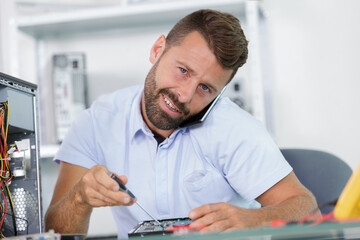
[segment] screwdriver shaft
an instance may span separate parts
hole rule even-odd
[[[148,216],[149,216],[158,224],[162,227],[162,224],[154,217],[147,211],[137,202],[135,202],[144,212],[148,214]]]
[[[131,198],[131,202],[135,201],[136,204],[149,216],[160,226],[164,229],[164,228],[160,222],[147,211],[135,200],[137,200],[135,196],[125,185],[117,176],[110,172],[107,172],[108,175],[119,184],[119,190],[128,194]]]

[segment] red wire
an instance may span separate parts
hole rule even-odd
[[[0,171],[1,169],[0,176],[3,176],[4,164],[5,159],[6,155],[4,151],[6,142],[2,143],[2,141],[0,141],[0,156],[1,160],[0,166],[1,164]],[[3,119],[4,115],[3,114],[2,115],[3,111],[1,111],[0,120],[0,130],[2,137],[2,138],[5,142],[4,129],[4,123]]]
[[[302,224],[304,224],[303,223],[311,221],[313,222],[312,225],[316,225],[321,223],[325,221],[336,221],[335,217],[334,219],[333,211],[327,214],[310,214],[304,217],[297,223]]]
[[[0,172],[1,170],[0,175],[1,176],[3,176],[4,165],[4,161],[6,160],[0,160],[1,161],[0,164]],[[2,159],[6,157],[3,157],[3,153],[1,152],[3,152],[3,148],[1,142],[0,144],[1,150],[0,154],[0,158]]]
[[[3,182],[7,183],[11,182],[13,178],[13,174],[11,172],[11,177],[6,181]]]
[[[0,222],[0,227],[1,227],[5,218],[7,211],[7,202],[5,196],[4,191],[0,191],[2,192],[2,197],[3,195],[5,209],[4,210],[3,215]],[[2,179],[1,183],[1,187],[4,181]]]
[[[311,223],[311,225],[317,225],[319,224],[327,221],[338,222],[338,220],[336,220],[334,216],[333,211],[327,214],[310,214],[303,217],[302,219],[294,223],[301,225],[305,223]],[[290,222],[282,220],[277,220],[270,222],[270,226],[275,227],[282,227],[292,222]]]
[[[3,152],[3,147],[1,143],[0,145],[1,149],[0,156],[3,160],[4,157],[2,156],[4,155]]]
[[[4,121],[3,117],[0,118],[0,122],[1,132],[2,138],[4,142],[3,144],[0,144],[1,146],[1,152],[3,157],[1,158],[5,158],[6,154],[4,151],[5,150],[6,152],[6,143],[5,139],[6,139],[4,127],[5,127],[4,125]]]
[[[0,151],[1,155],[0,153],[1,157],[1,158],[5,158],[5,155],[3,146],[0,140],[1,153]],[[3,128],[2,125],[0,126],[2,131]],[[5,142],[5,138],[3,134],[3,138]]]

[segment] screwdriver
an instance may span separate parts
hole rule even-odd
[[[108,173],[109,176],[119,184],[120,190],[121,191],[126,193],[130,196],[131,200],[130,202],[134,202],[135,203],[149,216],[160,226],[163,228],[164,228],[160,222],[147,211],[137,202],[137,198],[135,196],[125,185],[114,173]]]

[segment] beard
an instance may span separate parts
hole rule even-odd
[[[163,130],[177,129],[182,123],[189,119],[193,117],[188,109],[185,104],[178,101],[178,97],[172,92],[168,89],[158,89],[156,82],[156,72],[160,59],[152,67],[149,72],[146,78],[144,90],[145,106],[146,115],[151,123],[157,128]],[[171,99],[171,100],[175,105],[178,110],[183,114],[177,117],[173,117],[161,109],[159,102],[162,95],[166,95],[166,97]]]

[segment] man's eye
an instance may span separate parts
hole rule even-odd
[[[184,74],[188,73],[187,72],[187,70],[183,68],[180,67],[180,71]]]
[[[209,91],[209,89],[206,85],[202,85],[200,86],[203,91]]]

